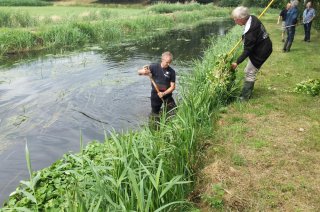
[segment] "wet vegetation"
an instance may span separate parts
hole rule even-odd
[[[194,61],[194,71],[181,77],[180,101],[176,116],[172,118],[163,115],[159,124],[159,130],[155,131],[145,126],[138,132],[130,132],[122,134],[113,133],[105,138],[105,143],[93,142],[84,148],[77,154],[68,154],[49,167],[30,175],[30,181],[22,183],[12,195],[5,205],[4,209],[27,208],[36,211],[55,209],[78,211],[130,211],[158,211],[176,208],[183,210],[192,204],[185,200],[187,195],[193,187],[194,175],[200,161],[198,152],[205,144],[201,142],[211,129],[212,123],[219,108],[233,97],[234,76],[235,72],[230,71],[229,64],[232,59],[220,54],[226,52],[235,44],[239,37],[240,29],[236,27],[226,36],[212,42],[205,54],[202,61]],[[116,24],[126,28],[132,37],[138,36],[140,31],[163,23],[163,27],[173,27],[174,23],[172,16],[147,16],[131,20],[120,20]],[[65,25],[63,29],[69,32],[70,28],[74,26],[72,33],[68,33],[69,39],[78,39],[78,43],[84,42],[78,33],[85,31],[100,40],[102,35],[111,40],[115,40],[122,36],[123,31],[113,27],[115,23],[104,22],[99,24],[109,33],[96,33],[88,23]],[[64,46],[64,37],[55,39],[61,27],[60,25],[57,29],[52,28],[51,36],[45,39],[53,44]],[[207,11],[197,11],[194,20],[192,15],[181,16],[177,13],[175,16],[179,23],[196,20]],[[28,168],[31,172],[30,162]],[[182,17],[188,17],[187,21]]]

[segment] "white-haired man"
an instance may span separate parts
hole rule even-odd
[[[314,8],[312,8],[312,4],[313,3],[309,2],[306,4],[306,8],[303,13],[303,21],[305,34],[304,41],[309,42],[310,42],[310,38],[312,22],[316,15]]]
[[[287,13],[287,16],[285,25],[287,33],[287,37],[285,43],[284,42],[283,52],[290,52],[291,47],[294,40],[295,34],[295,28],[298,21],[298,11],[297,7],[300,1],[294,0],[292,1],[291,2],[291,6]]]
[[[232,68],[234,69],[248,57],[248,62],[245,71],[245,79],[243,87],[240,98],[240,100],[248,101],[252,94],[256,78],[256,74],[263,64],[272,53],[272,43],[266,30],[264,26],[259,19],[255,16],[249,14],[248,8],[241,6],[239,6],[232,11],[232,18],[234,19],[235,23],[241,26],[244,26],[244,31],[242,37],[244,45],[243,51],[236,61],[237,62],[232,63]]]

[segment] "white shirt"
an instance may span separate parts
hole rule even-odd
[[[252,20],[252,17],[250,16],[245,25],[243,35],[244,33],[245,35],[246,31],[247,33],[250,28]]]

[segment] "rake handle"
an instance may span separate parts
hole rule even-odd
[[[157,85],[153,79],[151,75],[149,75],[150,80],[154,87],[157,93],[161,92],[160,91]],[[163,98],[161,98],[162,102],[164,102]]]
[[[151,71],[148,75],[150,80],[154,87],[157,93],[161,92],[160,91],[157,85],[153,79],[151,73]],[[149,66],[144,66],[144,68],[149,70],[150,72]],[[164,102],[163,98],[159,98],[163,101],[161,102]]]

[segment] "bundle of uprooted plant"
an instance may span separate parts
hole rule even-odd
[[[225,100],[233,96],[233,92],[235,91],[234,83],[235,84],[236,75],[235,71],[231,68],[231,62],[233,61],[233,57],[231,57],[227,54],[223,54],[219,55],[213,70],[207,73],[207,80],[211,82],[211,92],[213,92],[224,98]]]
[[[300,93],[304,93],[313,96],[319,95],[320,93],[320,80],[318,79],[310,79],[301,82],[297,84],[294,90],[295,92]]]

